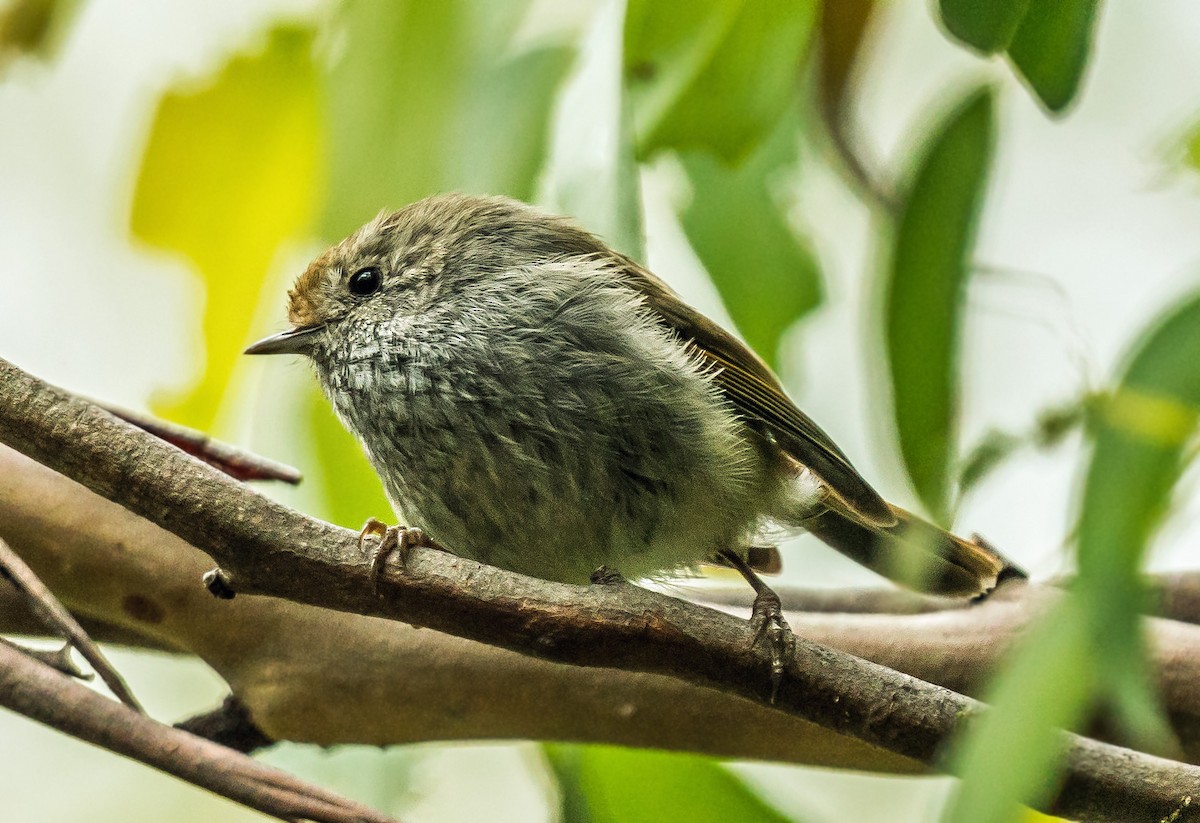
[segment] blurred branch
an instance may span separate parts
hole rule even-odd
[[[817,57],[818,108],[827,133],[845,171],[868,199],[890,214],[896,210],[896,199],[891,187],[869,165],[863,157],[852,108],[851,97],[862,45],[880,4],[875,0],[824,0],[821,4]]]
[[[148,765],[281,820],[309,820],[327,823],[387,823],[393,819],[362,805],[306,783],[227,748],[157,722],[128,707],[115,702],[70,679],[5,642],[0,642],[0,705],[63,732]]]
[[[298,485],[302,479],[300,472],[294,468],[211,438],[202,432],[137,412],[97,402],[99,406],[115,416],[178,448],[226,474],[239,480],[276,480],[292,485]]]
[[[50,636],[44,624],[30,611],[27,601],[12,587],[0,586],[0,634],[46,637]],[[91,638],[101,643],[110,643],[135,648],[177,652],[186,651],[178,647],[171,647],[133,629],[117,626],[106,621],[75,614],[76,618]],[[5,462],[14,453],[0,446],[0,466],[4,466]],[[13,524],[5,520],[0,506],[0,532],[6,532]],[[120,574],[121,567],[117,558],[110,557],[114,574]],[[75,541],[69,541],[68,545],[60,549],[66,554],[74,549]]]
[[[1158,616],[1192,624],[1200,624],[1200,572],[1194,571],[1181,572],[1151,576],[1148,581],[1153,601],[1152,612]]]
[[[228,696],[217,709],[195,716],[175,725],[179,729],[246,754],[274,745],[275,741],[265,734],[254,721],[248,708],[236,697]]]
[[[390,572],[381,583],[382,598],[372,594],[368,558],[359,555],[354,533],[303,517],[252,492],[105,414],[0,361],[0,438],[203,547],[221,562],[239,588],[434,627],[548,660],[628,670],[583,670],[537,661],[385,622],[257,598],[240,598],[232,604],[205,602],[197,586],[173,577],[170,592],[187,599],[186,610],[148,595],[134,601],[119,581],[93,581],[83,601],[138,623],[157,640],[192,648],[226,676],[263,730],[274,739],[290,739],[288,724],[305,727],[308,738],[324,743],[357,723],[362,740],[407,725],[406,739],[511,736],[563,739],[573,723],[577,739],[608,733],[615,742],[814,762],[813,746],[839,739],[841,765],[911,771],[918,764],[936,767],[939,752],[957,726],[981,707],[968,698],[818,645],[822,620],[796,622],[801,639],[774,709],[763,703],[769,687],[766,660],[752,644],[746,621],[629,586],[583,588],[536,581],[434,551],[417,551],[404,574]],[[1066,735],[1071,771],[1054,811],[1068,817],[1099,809],[1095,820],[1168,817],[1183,794],[1200,792],[1200,769]],[[468,680],[459,661],[443,655],[456,655],[476,670],[488,664],[516,694],[500,711],[526,702],[527,722],[498,735],[495,708],[455,702],[487,693],[446,689],[447,682]],[[926,621],[990,615],[1013,633],[1028,621],[1027,603],[1008,603],[1000,596],[977,608],[883,620],[913,621],[910,642],[923,638],[938,658]],[[341,687],[260,715],[258,703],[271,707],[271,692],[310,676]],[[385,669],[386,679],[363,685],[357,680],[391,645],[423,657],[423,666]],[[278,659],[257,670],[251,658],[278,639],[294,635],[293,669],[280,671]],[[864,621],[857,632],[860,647],[911,659],[898,642]],[[398,724],[394,705],[416,706],[405,695],[433,685],[432,673],[443,688],[426,715],[407,712]],[[591,699],[603,711],[570,722],[552,716],[561,697],[568,707]],[[712,723],[733,710],[729,728],[776,728],[762,739],[735,731],[726,740]],[[148,545],[171,538],[123,511],[122,528],[141,530]],[[79,517],[63,500],[48,506],[40,495],[43,518]],[[338,647],[363,658],[346,671],[329,664]],[[982,634],[958,642],[963,649],[999,646],[994,625],[985,645]],[[343,698],[351,690],[368,708],[369,718],[358,717]],[[258,623],[239,625],[234,609],[261,609]],[[199,568],[195,554],[171,540],[182,565]],[[67,584],[73,576],[51,549],[46,557]],[[217,637],[203,621],[223,619],[230,633]],[[378,639],[361,647],[345,643],[353,632]],[[596,695],[596,683],[617,687],[614,696]],[[44,528],[22,535],[45,546]],[[263,643],[264,623],[275,628],[271,643]],[[846,617],[825,615],[824,620],[844,627]],[[55,586],[54,570],[41,570],[44,579]],[[39,467],[41,485],[55,476]]]
[[[4,540],[0,538],[0,576],[8,579],[25,600],[30,610],[44,626],[73,646],[92,667],[117,698],[130,708],[142,712],[142,708],[122,678],[88,634],[30,568],[9,546]]]
[[[814,588],[775,585],[771,586],[780,597],[785,610],[797,612],[810,612],[820,614],[886,614],[893,615],[914,614],[965,609],[972,604],[967,599],[924,594],[909,590],[878,587]],[[714,605],[738,607],[748,609],[752,607],[754,591],[740,586],[735,588],[705,589],[697,590],[694,598]]]

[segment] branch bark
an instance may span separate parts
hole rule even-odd
[[[980,705],[960,695],[801,639],[774,708],[763,705],[770,688],[766,656],[754,647],[746,621],[633,587],[574,587],[536,581],[433,551],[417,551],[403,573],[391,570],[381,582],[382,597],[373,595],[367,558],[359,555],[354,534],[305,517],[267,500],[123,424],[93,406],[46,385],[0,361],[0,439],[203,548],[227,569],[238,587],[344,611],[381,616],[424,625],[547,660],[664,675],[754,702],[771,716],[805,719],[911,761],[936,766],[941,745]],[[1182,796],[1200,793],[1200,769],[1069,736],[1069,776],[1054,812],[1099,820],[1162,817],[1178,812]],[[1143,779],[1122,778],[1133,770]]]

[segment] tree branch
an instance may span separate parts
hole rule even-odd
[[[90,690],[44,664],[29,657],[6,642],[0,641],[0,705],[78,738],[139,761],[281,820],[311,820],[326,823],[389,823],[392,818],[255,761],[235,751],[155,721],[138,712]]]
[[[0,530],[96,638],[198,655],[224,679],[270,738],[327,745],[345,743],[384,745],[446,739],[546,739],[674,749],[717,755],[909,774],[925,771],[921,764],[748,701],[665,676],[559,665],[397,622],[329,611],[276,598],[243,596],[229,602],[213,600],[197,582],[212,560],[175,536],[9,448],[0,445]],[[30,627],[28,618],[9,609],[16,626]],[[7,614],[0,587],[0,621]]]
[[[4,540],[0,538],[0,575],[8,578],[23,596],[31,610],[47,628],[65,640],[86,659],[116,697],[127,706],[141,712],[142,708],[122,678],[88,634],[36,575],[7,544]]]
[[[206,551],[228,570],[237,587],[335,609],[412,622],[553,661],[620,668],[669,676],[763,703],[770,689],[767,662],[745,621],[631,586],[577,587],[537,581],[434,551],[416,551],[404,573],[389,571],[380,584],[382,597],[373,595],[368,558],[359,555],[355,534],[299,515],[252,492],[99,410],[0,361],[0,439],[162,526]],[[935,766],[943,743],[980,705],[965,697],[801,639],[791,660],[774,711],[812,721],[904,757]],[[1069,736],[1066,743],[1070,770],[1056,813],[1076,817],[1085,812],[1098,820],[1164,817],[1177,811],[1181,796],[1200,793],[1200,769]],[[1102,807],[1085,809],[1084,800],[1105,796]],[[1145,779],[1127,780],[1119,775],[1133,771]]]

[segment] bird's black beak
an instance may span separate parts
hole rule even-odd
[[[245,350],[244,354],[310,354],[315,341],[316,334],[324,328],[320,324],[293,329],[267,337],[253,344]]]

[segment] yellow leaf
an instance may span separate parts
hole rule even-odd
[[[271,32],[264,47],[256,53],[234,56],[214,78],[169,90],[161,100],[142,161],[130,219],[133,235],[152,246],[184,254],[202,274],[206,293],[203,317],[205,364],[200,380],[181,396],[155,403],[157,413],[203,430],[210,427],[236,361],[246,343],[262,283],[281,243],[307,232],[320,199],[322,140],[317,71],[312,56],[312,30],[287,25]]]

